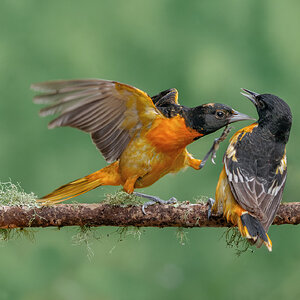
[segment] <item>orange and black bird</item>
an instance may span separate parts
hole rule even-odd
[[[91,174],[62,186],[40,199],[43,204],[55,204],[82,194],[102,185],[123,186],[124,191],[130,194],[134,192],[134,188],[143,188],[151,185],[168,173],[174,173],[188,166],[196,169],[200,169],[201,160],[195,158],[186,150],[186,146],[201,137],[211,133],[233,122],[251,119],[249,116],[242,114],[223,104],[212,103],[190,108],[178,104],[178,93],[176,89],[167,90],[151,98],[144,92],[132,86],[113,81],[93,79],[85,80],[53,81],[33,84],[31,88],[42,93],[34,97],[34,103],[49,104],[39,112],[41,116],[58,114],[58,117],[49,123],[48,128],[67,126],[73,127],[89,133],[94,143],[106,160],[111,164]],[[162,202],[159,198],[135,193],[156,202]]]
[[[236,132],[232,138],[224,156],[224,166],[219,178],[216,190],[215,201],[211,199],[209,204],[213,213],[222,212],[225,218],[230,222],[237,226],[242,236],[247,238],[251,244],[255,244],[258,248],[264,243],[270,252],[272,249],[272,243],[267,233],[268,229],[273,221],[280,204],[286,180],[287,172],[286,145],[288,141],[292,122],[292,115],[289,106],[283,100],[276,96],[271,94],[260,94],[244,89],[242,94],[252,101],[257,110],[259,118],[257,122]]]

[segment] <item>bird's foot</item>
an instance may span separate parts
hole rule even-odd
[[[201,161],[200,165],[200,169],[203,168],[210,155],[211,155],[211,160],[214,165],[215,163],[214,159],[216,158],[216,153],[219,148],[221,142],[225,140],[230,132],[232,128],[233,127],[230,127],[226,126],[220,137],[215,139],[213,144],[211,148],[205,156],[203,160]]]
[[[211,211],[213,206],[215,202],[216,201],[212,198],[209,198],[207,202],[208,207],[208,211],[207,216],[209,220],[211,216],[212,215],[212,211]]]
[[[134,191],[134,195],[138,196],[139,197],[145,198],[151,200],[143,204],[142,208],[142,212],[145,214],[146,214],[145,210],[147,207],[152,205],[156,203],[163,204],[175,204],[177,203],[177,199],[174,197],[173,197],[168,200],[163,200],[156,196],[149,195],[141,193],[135,192]]]

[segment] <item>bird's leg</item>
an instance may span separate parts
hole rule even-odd
[[[212,208],[215,202],[216,201],[212,198],[209,198],[207,202],[208,207],[208,211],[207,216],[209,220],[212,214]]]
[[[135,192],[133,194],[139,197],[145,198],[151,200],[143,204],[142,209],[143,213],[146,214],[145,210],[147,207],[152,205],[156,203],[163,204],[173,204],[177,203],[177,199],[174,197],[173,197],[168,200],[163,200],[156,196],[149,195],[141,193]]]
[[[200,164],[200,169],[203,168],[210,155],[211,155],[211,160],[214,165],[215,163],[214,159],[216,158],[216,153],[218,149],[221,142],[225,140],[232,128],[233,127],[230,127],[226,126],[220,137],[215,139],[213,144],[211,148],[205,156],[201,163]]]

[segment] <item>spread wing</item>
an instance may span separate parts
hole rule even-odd
[[[248,133],[243,139],[234,138],[228,148],[224,158],[225,167],[232,193],[239,204],[243,208],[259,219],[266,231],[272,223],[280,204],[285,183],[287,171],[285,149],[280,160],[276,161],[271,152],[264,151],[265,149],[252,149],[257,153],[256,157],[251,156],[252,152],[250,148],[252,144],[247,137]],[[244,147],[241,152],[238,150],[242,147]]]
[[[58,114],[58,117],[49,123],[48,127],[51,128],[66,126],[77,128],[90,134],[94,143],[101,152],[107,161],[111,162],[118,159],[133,136],[144,126],[146,126],[159,116],[163,117],[161,113],[156,109],[150,97],[142,91],[132,86],[117,82],[97,79],[89,79],[85,80],[53,81],[33,84],[31,88],[42,93],[34,97],[34,102],[49,105],[40,110],[40,115],[43,116]]]

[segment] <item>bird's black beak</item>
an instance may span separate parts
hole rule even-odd
[[[243,91],[245,91],[240,93],[247,98],[256,106],[257,106],[257,99],[256,99],[259,94],[255,92],[245,89],[242,88]]]
[[[235,110],[233,110],[233,113],[229,120],[229,123],[238,122],[236,121],[251,120],[256,120],[251,117],[245,114],[239,112]]]

